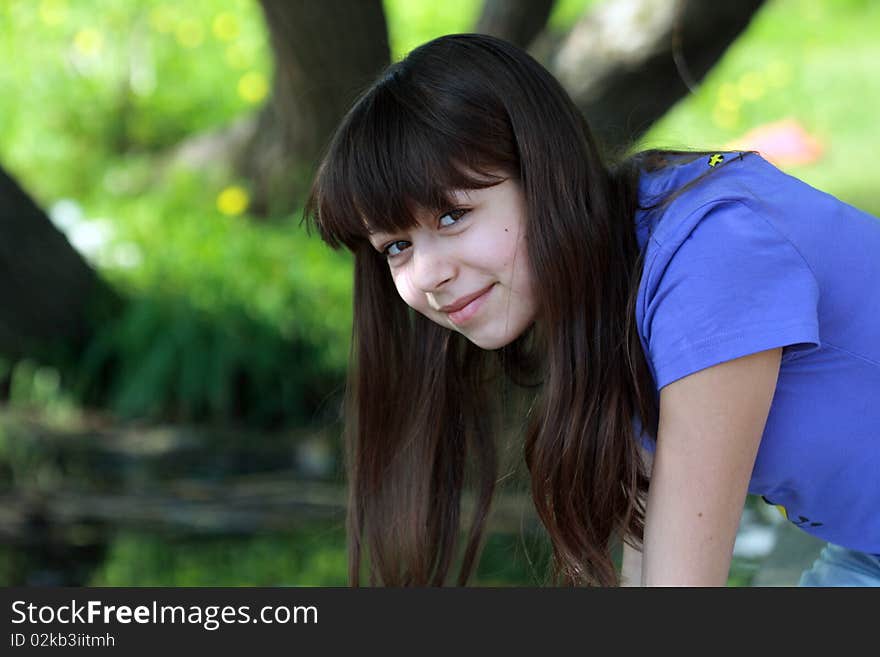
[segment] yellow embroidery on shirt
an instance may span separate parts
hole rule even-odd
[[[709,158],[708,165],[714,168],[715,166],[724,160],[724,156],[720,153],[716,153]]]

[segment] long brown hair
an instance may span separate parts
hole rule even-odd
[[[345,409],[348,485],[349,580],[359,586],[362,562],[368,562],[370,585],[444,585],[457,554],[463,489],[473,476],[476,498],[456,583],[465,586],[478,562],[487,517],[498,477],[497,421],[494,413],[500,378],[537,389],[525,428],[524,452],[534,504],[553,546],[552,580],[572,585],[614,585],[618,581],[611,557],[612,540],[620,537],[638,548],[643,535],[647,480],[633,423],[637,418],[648,437],[656,439],[659,401],[635,325],[634,309],[643,265],[634,227],[640,171],[659,168],[682,151],[646,151],[607,165],[613,159],[598,148],[582,115],[553,76],[522,50],[493,37],[469,34],[440,37],[418,48],[386,70],[357,101],[341,123],[318,170],[304,215],[332,248],[346,247],[355,255],[354,316]],[[409,308],[397,294],[385,260],[368,242],[368,229],[395,233],[416,226],[415,209],[450,207],[449,191],[493,185],[492,171],[504,170],[520,180],[527,204],[526,239],[533,281],[540,291],[536,322],[510,345],[487,352]]]

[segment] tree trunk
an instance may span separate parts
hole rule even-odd
[[[585,115],[599,140],[612,149],[628,146],[642,135],[682,97],[693,90],[747,25],[764,0],[715,0],[709,3],[698,0],[614,0],[604,2],[580,19],[559,49],[550,59],[549,67],[566,88]]]
[[[62,350],[76,350],[86,342],[92,333],[95,321],[115,307],[119,299],[52,223],[48,217],[6,171],[0,168],[0,354],[16,359],[26,355],[47,354],[60,355]]]
[[[318,2],[303,0],[260,0],[270,35],[275,57],[275,71],[272,97],[258,116],[254,134],[241,156],[238,169],[253,185],[251,211],[258,215],[291,211],[301,200],[320,155],[334,129],[354,99],[390,61],[390,55],[385,17],[381,0],[325,0]]]
[[[547,22],[556,0],[485,0],[480,17],[475,28],[475,32],[496,36],[512,43],[522,48],[527,48],[532,41],[544,27]]]

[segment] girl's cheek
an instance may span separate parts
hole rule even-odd
[[[418,304],[418,297],[415,289],[408,277],[399,271],[393,278],[396,287],[399,295],[409,306],[416,308]]]

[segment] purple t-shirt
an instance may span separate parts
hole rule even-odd
[[[756,154],[723,153],[725,163],[663,209],[637,213],[636,232],[645,257],[636,310],[637,326],[657,389],[704,368],[763,350],[784,346],[777,385],[748,490],[779,506],[790,521],[819,538],[860,551],[880,553],[880,220],[784,173]],[[642,175],[639,188],[642,206],[675,190],[718,163],[717,158],[702,157]]]

